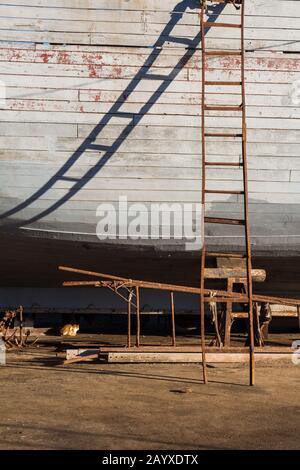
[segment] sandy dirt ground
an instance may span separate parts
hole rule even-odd
[[[57,359],[45,354],[35,357],[28,351],[18,354],[8,354],[7,366],[0,366],[1,393],[0,402],[0,449],[103,449],[108,450],[161,449],[300,449],[300,367],[291,363],[257,364],[255,388],[247,386],[248,371],[246,366],[217,364],[209,367],[209,384],[205,386],[201,381],[201,364],[115,364],[89,363],[64,366]]]

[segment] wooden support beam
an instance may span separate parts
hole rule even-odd
[[[219,279],[240,278],[247,278],[246,268],[230,268],[224,267],[226,268],[205,268],[205,279]],[[266,271],[262,269],[252,269],[252,278],[254,282],[264,282],[266,279]]]

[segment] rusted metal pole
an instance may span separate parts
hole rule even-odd
[[[300,299],[284,298],[271,296],[267,296],[254,294],[253,297],[253,301],[262,302],[266,302],[272,304],[276,304],[290,306],[300,306]]]
[[[128,280],[128,283],[122,282],[114,284],[118,287],[125,286],[130,287],[138,285],[140,288],[158,290],[179,292],[200,295],[202,291],[208,297],[205,297],[205,302],[209,302],[213,301],[225,303],[225,302],[248,303],[248,295],[233,292],[235,293],[230,293],[226,291],[207,289],[202,290],[196,287],[182,286],[178,285],[158,283],[143,281],[134,281]],[[300,306],[300,299],[279,297],[254,294],[253,297],[253,301],[289,306]],[[111,286],[111,281],[64,281],[63,286],[68,287],[83,286],[106,287]],[[213,294],[220,297],[211,297],[211,294]]]
[[[58,268],[59,270],[78,274],[82,274],[95,277],[100,277],[112,280],[121,281],[129,281],[129,279],[118,276],[91,271],[84,270],[76,268],[64,266],[59,266]]]
[[[205,275],[206,279],[223,279],[236,277],[241,278],[246,278],[247,273],[245,268],[225,268],[222,267],[218,268],[205,268]],[[79,269],[60,266],[59,270],[70,272],[78,274],[83,274],[89,276],[103,278],[111,280],[119,281],[130,282],[134,284],[137,282],[143,282],[138,280],[125,278],[113,275]],[[257,282],[264,282],[266,279],[266,271],[263,269],[252,269],[252,278]]]
[[[174,297],[174,293],[172,292],[170,292],[170,296],[171,312],[171,317],[172,335],[172,346],[176,347],[176,334],[175,315],[175,310]]]
[[[247,137],[246,114],[246,103],[245,80],[245,20],[245,0],[243,0],[241,8],[241,72],[242,94],[242,106],[243,110],[242,115],[242,126],[243,168],[244,198],[245,237],[246,241],[246,252],[247,256],[246,260],[247,276],[247,282],[249,302],[249,372],[249,382],[252,387],[255,383],[255,369],[254,346],[254,332],[253,309],[253,290],[252,279],[251,246],[249,220],[249,206],[248,183],[247,152]]]
[[[210,296],[211,292],[222,297],[230,299],[235,298],[245,302],[247,301],[247,296],[243,294],[235,293],[233,294],[226,291],[218,290],[206,289],[202,290],[196,287],[183,286],[171,284],[167,284],[144,281],[134,280],[129,279],[124,281],[113,281],[113,282],[104,280],[92,281],[66,281],[62,284],[67,287],[82,286],[109,287],[115,286],[116,288],[127,287],[127,288],[132,287],[138,286],[142,288],[148,289],[172,291],[185,293],[196,294],[200,295],[202,291],[206,295]],[[299,299],[297,303],[300,303]]]
[[[138,286],[136,288],[136,347],[140,347],[140,290]]]
[[[205,92],[206,68],[205,45],[205,38],[204,17],[206,9],[204,1],[201,6],[200,24],[201,32],[202,58],[202,89],[201,112],[202,120],[201,124],[202,150],[202,187],[201,191],[202,197],[202,219],[204,224],[205,216],[205,207],[206,185],[206,156],[205,133]],[[207,375],[205,345],[205,303],[204,298],[205,276],[205,270],[206,248],[204,228],[203,227],[202,238],[201,267],[200,282],[200,288],[201,292],[200,297],[200,312],[201,334],[202,365],[203,371],[203,380],[206,385],[208,380]],[[201,226],[201,232],[202,230],[202,224]]]
[[[130,348],[131,346],[131,307],[132,295],[132,291],[129,291],[127,305],[128,319],[128,323],[127,340],[127,347]]]

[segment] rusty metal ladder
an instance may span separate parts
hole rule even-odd
[[[245,60],[244,37],[245,13],[245,0],[202,0],[200,16],[202,41],[202,175],[202,204],[204,221],[202,254],[201,259],[201,289],[205,289],[205,277],[204,272],[207,258],[223,257],[238,258],[245,258],[246,262],[248,302],[249,354],[250,385],[254,385],[255,379],[254,348],[253,309],[253,295],[251,267],[251,248],[249,224],[248,193],[247,150],[246,144],[247,140],[245,94]],[[245,254],[235,253],[209,253],[206,249],[205,230],[206,224],[214,224],[238,226],[244,226],[245,248]],[[244,215],[243,219],[207,217],[206,212],[206,194],[218,194],[239,195],[243,196],[244,210]],[[235,163],[225,161],[211,162],[207,161],[207,137],[238,138],[241,144],[242,161]],[[240,69],[241,75],[240,81],[208,81],[206,66],[208,57],[240,56],[241,67]],[[239,51],[215,50],[206,50],[206,30],[209,28],[238,28],[241,33],[241,45]],[[217,168],[220,172],[227,167],[237,167],[242,169],[243,177],[241,178],[242,190],[207,189],[207,176],[208,168]],[[241,133],[236,133],[206,133],[206,118],[209,111],[239,112],[241,119]],[[218,105],[206,104],[207,87],[218,86],[239,86],[241,90],[241,104],[237,106],[227,105]],[[239,10],[240,23],[226,23],[206,21],[206,15],[207,3],[216,4],[229,4]],[[205,384],[207,381],[206,361],[205,352],[205,303],[204,294],[201,294],[201,335],[203,370],[203,377]],[[222,173],[219,178],[222,179]]]

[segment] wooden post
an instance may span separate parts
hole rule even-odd
[[[225,325],[224,330],[224,347],[228,347],[230,346],[231,336],[231,332],[232,312],[232,303],[230,302],[226,304],[226,306]],[[227,291],[229,292],[233,292],[233,280],[232,278],[228,278],[227,283]]]
[[[172,346],[176,347],[176,333],[175,316],[175,312],[174,297],[174,293],[170,291],[171,312],[171,316],[172,334]]]
[[[23,331],[24,321],[23,312],[23,308],[21,305],[19,309],[20,321],[20,347],[24,346],[23,345]]]
[[[132,294],[132,290],[130,289],[129,291],[127,304],[128,320],[128,324],[127,341],[127,347],[130,348],[131,346],[131,308]]]
[[[139,347],[140,347],[140,294],[139,287],[136,287],[136,346]]]

